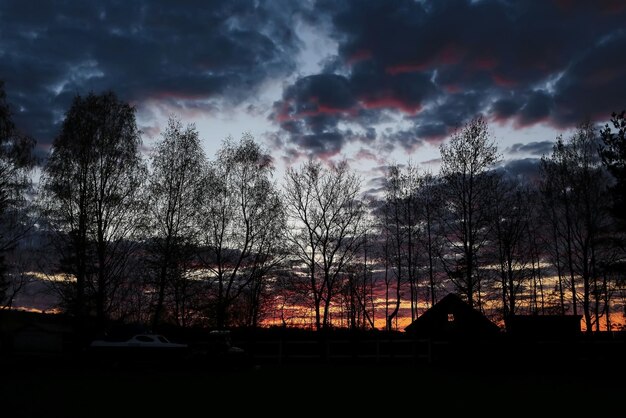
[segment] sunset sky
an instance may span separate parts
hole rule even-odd
[[[175,2],[157,1],[59,1],[5,0],[0,3],[0,73],[19,128],[38,139],[38,155],[45,156],[74,95],[113,89],[120,97],[136,105],[147,151],[154,142],[170,114],[178,114],[185,122],[195,122],[210,156],[228,134],[238,137],[247,130],[270,150],[280,168],[315,156],[326,159],[348,158],[366,178],[365,189],[376,190],[387,163],[413,161],[436,170],[439,144],[456,128],[480,113],[488,118],[509,171],[532,172],[541,154],[549,152],[554,138],[587,118],[604,123],[612,112],[626,108],[626,2],[618,0],[578,1],[415,1],[411,0],[381,1],[261,1],[227,0]]]

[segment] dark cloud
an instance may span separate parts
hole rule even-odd
[[[426,110],[418,115],[414,119],[417,125],[438,123],[444,126],[449,130],[460,128],[465,121],[477,116],[483,108],[488,97],[484,92],[478,91],[465,91],[460,93],[448,94],[443,97]]]
[[[491,108],[491,112],[497,120],[506,120],[516,115],[516,114],[524,104],[519,100],[512,98],[500,98],[493,103]]]
[[[623,52],[626,48],[626,29],[611,33],[595,41],[594,47],[590,49],[567,70],[555,85],[555,95],[556,111],[555,120],[561,126],[571,126],[580,122],[584,119],[597,120],[606,120],[613,111],[620,111],[626,107],[626,56]]]
[[[154,99],[185,109],[213,108],[217,104],[238,103],[250,97],[265,80],[287,75],[295,69],[295,56],[301,42],[292,30],[292,18],[298,7],[295,2],[281,1],[255,3],[242,0],[195,1],[175,4],[163,1],[141,1],[84,2],[9,0],[0,3],[0,77],[5,79],[9,98],[17,109],[16,120],[26,130],[46,142],[53,136],[66,108],[75,94],[113,89],[123,98],[136,103]]]
[[[492,103],[488,111],[497,122],[505,122],[510,119],[514,122],[515,126],[519,128],[533,125],[540,122],[549,122],[554,109],[554,99],[552,95],[545,90],[541,89],[526,91],[510,92],[506,97],[499,98]]]
[[[413,151],[426,142],[437,146],[450,134],[457,129],[466,121],[479,114],[487,97],[482,92],[466,92],[442,96],[437,103],[432,103],[429,108],[415,115],[407,118],[412,124],[409,129],[395,131],[389,134],[384,135],[382,139],[387,149],[397,146],[401,147],[408,151]]]
[[[356,112],[354,95],[347,79],[342,76],[331,74],[320,74],[301,78],[284,90],[282,100],[275,103],[270,118],[279,124],[281,128],[289,134],[290,140],[287,144],[283,142],[280,148],[291,147],[297,147],[309,154],[315,154],[322,157],[330,157],[340,152],[347,139],[348,131],[338,129],[338,124],[343,114]]]
[[[282,99],[274,104],[274,110],[269,117],[293,136],[293,144],[306,147],[312,145],[306,150],[314,153],[320,149],[317,141],[311,141],[301,136],[306,135],[322,139],[331,136],[336,139],[343,138],[333,143],[344,142],[355,138],[353,128],[338,128],[340,120],[349,122],[365,132],[358,138],[366,142],[376,139],[373,125],[385,120],[384,111],[392,109],[410,116],[416,114],[421,109],[423,100],[436,89],[431,81],[424,74],[400,74],[390,77],[381,76],[381,72],[364,65],[359,65],[360,70],[352,72],[349,77],[341,75],[324,73],[300,78],[285,88]],[[414,137],[414,132],[397,132],[396,139],[409,149],[421,140]],[[321,148],[326,154],[327,148]]]
[[[534,141],[536,142],[522,143],[516,143],[505,149],[505,153],[516,154],[529,154],[539,156],[547,155],[551,153],[555,142],[549,141]]]
[[[421,110],[424,100],[437,92],[429,74],[418,72],[413,73],[389,72],[371,59],[363,62],[355,63],[351,71],[350,80],[360,105],[366,109],[393,109],[408,114],[414,114]]]
[[[298,79],[296,83],[286,88],[283,94],[283,100],[274,104],[274,111],[270,117],[280,123],[296,120],[302,120],[308,125],[312,125],[312,129],[316,129],[315,125],[326,124],[333,124],[326,119],[332,119],[342,113],[354,111],[355,99],[348,81],[345,77],[332,74],[321,74]]]
[[[522,159],[518,159],[507,161],[496,169],[503,171],[506,175],[526,181],[535,181],[539,179],[540,175],[540,166],[541,158],[526,158]]]
[[[397,147],[411,150],[427,141],[440,141],[452,131],[480,113],[491,115],[498,122],[512,121],[516,129],[542,123],[570,127],[584,119],[607,119],[612,111],[624,107],[626,67],[625,55],[618,53],[626,48],[626,36],[622,25],[626,18],[626,9],[621,2],[566,2],[560,1],[510,2],[495,0],[382,1],[319,0],[311,21],[330,30],[339,47],[338,53],[325,68],[325,72],[341,74],[350,86],[356,106],[380,113],[392,111],[410,121],[411,127],[381,135],[381,150]],[[370,112],[369,119],[360,119],[359,111],[336,114],[336,118],[347,122],[365,124],[376,118]]]
[[[419,136],[418,129],[404,130],[399,130],[384,134],[382,139],[385,141],[385,146],[382,148],[390,151],[397,147],[402,147],[405,151],[410,152],[415,148],[423,144],[423,139]]]
[[[534,124],[538,122],[547,120],[553,107],[553,99],[546,91],[538,90],[530,93],[523,106],[521,107],[517,121],[518,125],[525,126]]]
[[[282,148],[303,147],[289,154],[309,153],[338,154],[346,144],[358,141],[380,150],[414,150],[425,143],[437,143],[479,113],[520,129],[540,122],[570,128],[587,117],[594,121],[609,119],[610,112],[623,109],[626,95],[626,40],[626,5],[618,1],[579,2],[554,0],[523,2],[496,0],[372,0],[262,1],[234,0],[192,1],[176,4],[162,0],[113,1],[105,2],[7,0],[0,3],[0,71],[19,126],[38,139],[50,142],[74,94],[113,89],[119,96],[138,105],[155,103],[189,112],[215,112],[254,98],[267,80],[287,80],[281,99],[271,107],[271,118],[280,129]],[[293,29],[300,20],[337,42],[338,51],[328,51],[319,74],[305,74],[294,80],[304,41]]]
[[[300,138],[300,142],[298,145],[305,149],[311,150],[318,155],[325,156],[323,155],[331,156],[335,155],[342,149],[343,137],[339,132],[324,132],[319,134],[303,135]]]

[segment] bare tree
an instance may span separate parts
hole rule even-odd
[[[593,314],[592,303],[592,294],[600,289],[598,273],[598,265],[601,252],[600,240],[602,231],[610,220],[608,216],[606,204],[609,200],[607,193],[608,185],[608,177],[602,168],[598,154],[598,137],[591,123],[586,123],[579,126],[575,133],[565,143],[560,137],[554,147],[551,157],[542,159],[543,180],[542,192],[545,199],[555,212],[553,219],[557,244],[563,253],[569,273],[573,313],[577,314],[577,303],[581,300],[587,332],[591,332],[594,324],[599,319]],[[601,298],[597,297],[595,301],[599,302]]]
[[[494,257],[497,261],[499,283],[501,290],[503,317],[507,325],[509,316],[516,315],[518,304],[518,298],[523,289],[523,284],[528,278],[528,266],[532,247],[529,243],[529,231],[531,220],[530,216],[532,212],[530,191],[516,179],[508,178],[503,176],[497,179],[496,186],[493,190],[493,218],[492,237]]]
[[[437,302],[437,291],[442,285],[441,281],[438,276],[441,269],[439,258],[442,253],[443,242],[444,242],[441,224],[441,219],[442,211],[440,198],[441,194],[440,189],[442,186],[441,179],[429,173],[424,173],[418,178],[417,205],[420,228],[420,233],[417,234],[422,252],[423,263],[426,267],[428,281],[427,285],[429,297],[428,300],[431,306]]]
[[[602,145],[599,149],[603,164],[615,179],[615,183],[611,186],[611,197],[613,204],[613,212],[614,216],[622,221],[621,229],[625,228],[626,215],[623,209],[626,202],[626,110],[623,110],[619,113],[613,112],[611,119],[611,125],[607,124],[600,132],[602,140]]]
[[[391,165],[387,173],[384,203],[378,215],[382,217],[378,223],[385,229],[384,236],[388,237],[385,253],[389,258],[385,265],[392,266],[391,270],[395,278],[395,300],[393,309],[386,318],[387,329],[391,329],[393,320],[397,317],[401,302],[403,285],[408,284],[412,321],[417,317],[417,293],[419,234],[417,202],[418,175],[416,167],[410,164],[403,170],[399,165]],[[387,269],[387,281],[389,285],[389,270]]]
[[[420,229],[419,225],[420,221],[418,205],[418,191],[421,177],[417,167],[410,161],[401,174],[400,184],[401,202],[402,207],[401,214],[402,218],[401,221],[406,239],[406,244],[405,248],[401,250],[406,261],[407,280],[409,285],[411,320],[415,320],[418,315],[418,284],[419,254]]]
[[[373,253],[373,240],[368,236],[367,231],[375,224],[369,216],[365,223],[365,231],[363,236],[362,253],[363,262],[361,269],[357,269],[358,272],[355,276],[353,288],[354,297],[357,303],[357,324],[364,328],[370,327],[375,329],[375,314],[376,314],[374,290],[376,283],[376,279],[373,273],[371,263],[374,258]]]
[[[101,327],[115,301],[123,280],[127,262],[135,247],[132,240],[140,213],[139,191],[145,176],[145,167],[140,154],[141,137],[136,125],[134,108],[119,100],[112,92],[99,95],[91,94],[85,97],[77,96],[66,115],[60,135],[54,140],[51,155],[45,168],[43,179],[45,210],[53,230],[57,232],[57,242],[65,260],[64,270],[75,278],[72,282],[71,310],[80,317],[86,315],[92,306]]]
[[[383,202],[383,206],[375,209],[378,217],[377,228],[380,237],[379,242],[377,258],[382,265],[383,269],[384,299],[384,310],[385,326],[387,330],[392,324],[393,318],[390,319],[391,314],[390,309],[392,305],[392,295],[394,282],[396,287],[395,304],[398,305],[401,295],[399,291],[401,284],[398,276],[392,273],[393,253],[393,248],[394,244],[392,232],[388,226],[390,222],[390,214]]]
[[[147,183],[146,220],[146,233],[149,238],[148,248],[152,265],[156,272],[156,298],[152,322],[154,327],[158,326],[164,313],[167,290],[174,292],[174,310],[181,315],[173,315],[179,325],[184,325],[187,308],[185,301],[188,277],[187,271],[195,253],[195,246],[198,236],[198,221],[202,200],[203,185],[202,178],[206,162],[198,134],[194,125],[183,126],[177,118],[171,117],[159,143],[155,146],[155,153],[152,159],[152,171]]]
[[[18,272],[11,271],[11,267],[5,258],[7,254],[13,250],[30,229],[33,223],[29,218],[28,210],[29,205],[24,195],[31,189],[31,183],[29,175],[34,162],[32,151],[35,141],[31,138],[20,133],[14,125],[10,108],[7,102],[2,81],[0,79],[0,307],[9,306],[18,292],[22,290],[26,282],[23,275]]]
[[[363,242],[360,246],[360,252],[355,257],[354,262],[347,267],[345,271],[342,291],[343,303],[347,324],[350,329],[358,329],[375,328],[374,288],[374,277],[371,271],[370,263],[372,258],[371,249],[372,245],[368,240],[367,232],[363,233]]]
[[[360,181],[356,175],[351,173],[348,165],[345,161],[326,169],[318,162],[309,161],[297,169],[287,169],[284,196],[288,222],[285,235],[291,246],[291,255],[305,266],[311,300],[315,313],[315,326],[319,330],[330,326],[330,310],[340,279],[355,256],[362,242],[364,207],[359,199]]]
[[[491,189],[494,185],[493,174],[488,170],[500,160],[495,143],[490,137],[487,122],[480,117],[471,121],[452,136],[451,140],[440,147],[442,161],[441,166],[441,175],[445,185],[442,189],[443,204],[448,213],[444,219],[446,228],[445,235],[448,242],[449,258],[444,258],[444,266],[448,271],[458,273],[449,275],[457,289],[467,297],[468,303],[472,306],[476,305],[475,294],[480,288],[480,282],[477,257],[487,238],[490,219],[492,215],[489,208]]]
[[[568,183],[571,175],[571,168],[563,140],[560,136],[553,148],[552,154],[549,158],[543,157],[541,162],[542,180],[540,186],[544,208],[546,209],[552,224],[552,240],[554,251],[554,259],[558,272],[562,265],[567,269],[569,276],[569,285],[571,296],[572,311],[574,315],[578,314],[577,294],[575,277],[573,239],[573,205]],[[561,258],[565,258],[562,264]]]
[[[217,159],[209,165],[204,181],[201,227],[202,231],[200,260],[209,273],[207,278],[210,283],[212,300],[211,308],[217,328],[229,325],[232,310],[245,289],[258,290],[260,281],[265,281],[282,258],[280,235],[284,228],[284,216],[279,194],[271,178],[273,170],[271,158],[254,140],[251,135],[245,134],[238,143],[227,137],[217,155]],[[250,321],[256,327],[261,311],[257,307],[250,310],[252,317]],[[259,293],[253,293],[252,303],[260,302]]]

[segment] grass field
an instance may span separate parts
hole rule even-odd
[[[624,416],[626,405],[626,389],[623,372],[599,373],[588,367],[570,373],[546,368],[535,370],[526,366],[508,372],[496,365],[486,366],[474,365],[460,369],[443,366],[381,365],[326,365],[255,366],[239,370],[195,370],[191,367],[163,370],[156,365],[149,367],[114,369],[84,367],[74,364],[55,364],[40,359],[19,364],[4,359],[0,392],[0,417],[215,417],[251,415],[256,416],[373,416],[405,413],[449,416],[454,411],[483,415],[514,416],[544,416],[550,411],[561,413],[568,410],[579,414],[586,410],[607,416]]]

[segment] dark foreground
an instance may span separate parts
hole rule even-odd
[[[418,364],[374,365],[252,365],[241,368],[194,369],[190,366],[161,368],[158,364],[111,368],[93,367],[68,360],[25,358],[0,358],[0,417],[218,417],[250,415],[255,416],[371,416],[379,414],[386,417],[408,412],[412,415],[449,416],[455,412],[463,412],[472,416],[545,416],[575,411],[577,417],[589,411],[596,416],[624,416],[626,409],[626,389],[624,369],[604,364],[578,364],[535,367],[531,365],[479,364],[460,366]]]

